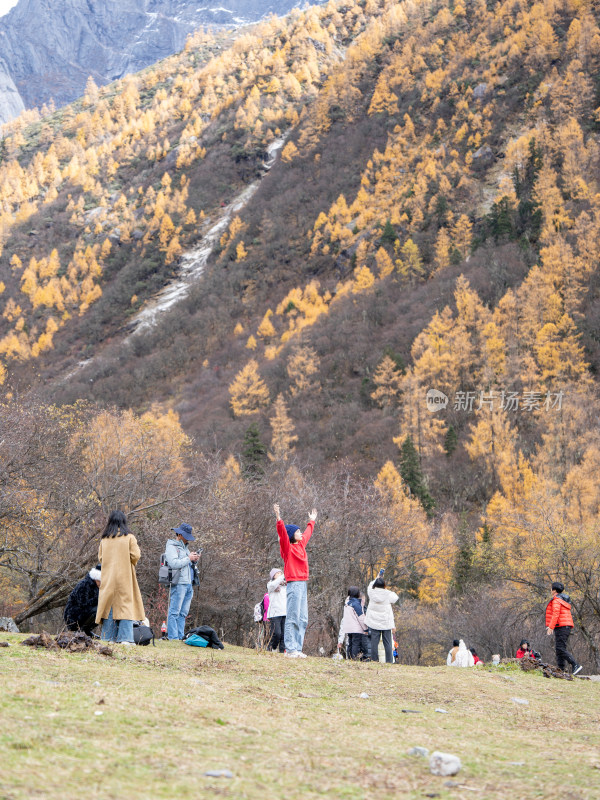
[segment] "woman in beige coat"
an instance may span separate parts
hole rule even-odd
[[[135,566],[141,555],[139,547],[135,538],[128,528],[125,514],[120,511],[113,511],[110,515],[99,546],[98,559],[102,565],[102,580],[98,600],[96,623],[102,622],[101,640],[133,644],[133,620],[142,620],[145,616],[142,600],[136,577]]]

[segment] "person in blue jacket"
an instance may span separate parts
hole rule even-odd
[[[169,606],[167,626],[167,639],[182,640],[184,637],[185,621],[188,614],[193,596],[193,587],[199,584],[199,579],[196,564],[199,558],[199,553],[190,551],[188,544],[195,541],[192,527],[186,523],[181,523],[179,527],[171,529],[176,533],[176,538],[168,539],[166,547],[166,562],[172,570],[172,581],[170,591]]]

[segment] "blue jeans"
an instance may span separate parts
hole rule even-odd
[[[133,630],[133,620],[114,620],[112,607],[107,618],[102,620],[101,639],[105,641],[120,642],[126,641],[134,643]]]
[[[189,611],[193,595],[193,584],[178,584],[170,588],[170,598],[168,616],[167,635],[169,639],[183,639],[184,635],[185,621]]]
[[[286,652],[302,652],[304,638],[308,621],[307,590],[307,581],[292,581],[287,583],[287,611],[284,635]]]

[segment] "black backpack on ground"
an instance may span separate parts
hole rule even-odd
[[[133,626],[133,634],[135,645],[148,646],[151,640],[155,647],[155,638],[153,630],[149,627],[134,621]]]
[[[195,634],[200,636],[208,641],[208,646],[214,649],[224,649],[224,645],[220,640],[214,629],[208,626],[200,626],[192,629],[187,633],[185,638],[190,635]]]

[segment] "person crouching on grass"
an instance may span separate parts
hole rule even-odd
[[[306,547],[313,533],[318,511],[314,508],[309,515],[309,522],[303,534],[297,525],[285,525],[281,519],[279,504],[273,506],[276,517],[281,556],[284,562],[284,575],[287,586],[287,610],[284,633],[286,656],[295,658],[300,657],[306,657],[302,650],[308,619],[307,592],[307,583],[309,576],[309,571]]]

